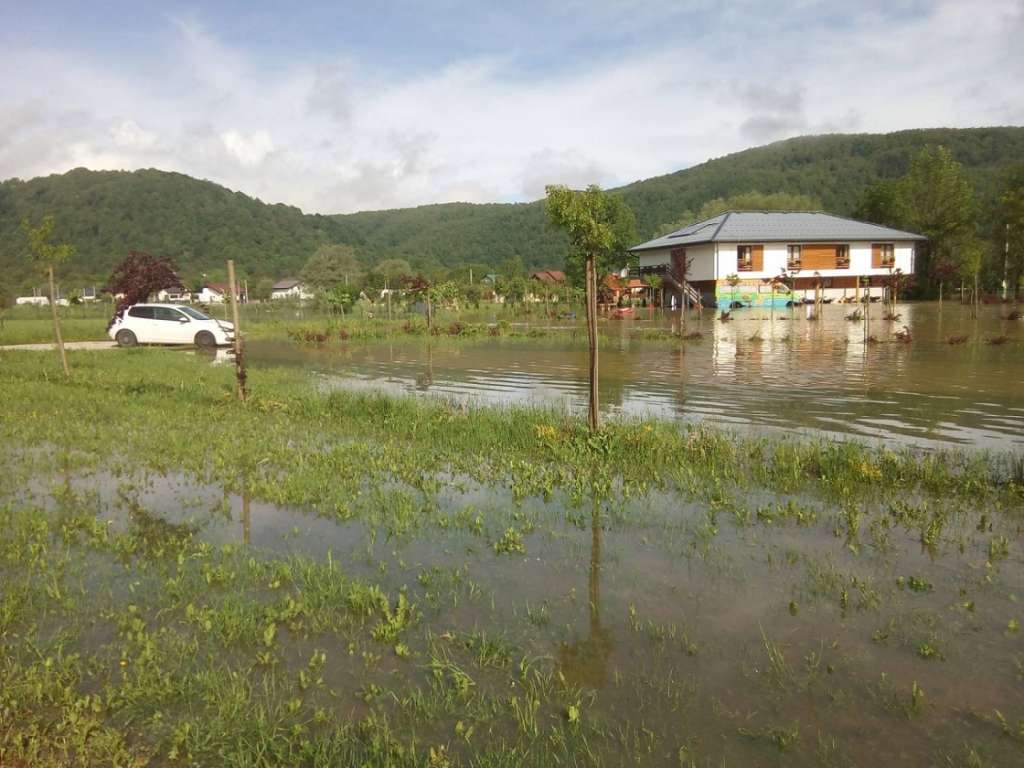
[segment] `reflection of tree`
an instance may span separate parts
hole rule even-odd
[[[613,639],[610,633],[600,625],[600,585],[602,546],[602,533],[599,502],[595,499],[592,511],[592,537],[588,586],[589,612],[589,630],[587,638],[571,643],[563,643],[559,649],[558,661],[561,672],[569,683],[597,688],[603,687],[607,679],[609,661],[613,648]]]
[[[141,550],[151,555],[157,556],[179,549],[199,532],[198,526],[187,523],[172,523],[157,514],[146,509],[135,499],[122,497],[128,508],[129,535],[137,542]],[[169,545],[174,545],[169,550]]]
[[[427,391],[433,385],[434,381],[432,346],[428,340],[427,347],[427,367],[416,376],[415,381],[415,385],[418,390]]]
[[[249,546],[251,542],[251,509],[250,511],[251,498],[244,486],[241,498],[241,517],[243,540],[244,546]]]

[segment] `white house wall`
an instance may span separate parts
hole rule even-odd
[[[742,280],[779,276],[782,271],[786,269],[788,256],[788,243],[764,243],[762,271],[738,271],[737,244],[718,243],[717,263],[718,269],[717,279],[725,279],[728,275],[735,274]],[[845,269],[802,270],[797,277],[810,277],[817,271],[823,277],[839,277],[853,275],[889,275],[889,269],[884,267],[872,268],[872,243],[855,242],[849,243],[850,257],[850,267]],[[912,274],[914,266],[913,259],[914,247],[912,242],[897,242],[894,247],[895,268],[900,268],[905,274]],[[751,245],[759,244],[751,241]]]
[[[690,281],[716,280],[714,252],[715,247],[712,243],[686,247],[687,258],[692,260],[687,278]],[[641,268],[671,264],[671,249],[656,250],[639,254],[639,264]]]

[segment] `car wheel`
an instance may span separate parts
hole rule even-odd
[[[121,347],[133,347],[137,345],[138,341],[136,335],[131,330],[123,329],[116,333],[115,338],[116,343]]]
[[[212,348],[216,346],[216,340],[213,334],[208,331],[201,331],[195,335],[195,343],[197,347],[204,348]]]

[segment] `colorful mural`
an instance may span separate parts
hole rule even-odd
[[[715,284],[715,304],[720,309],[728,309],[739,303],[746,307],[785,307],[790,300],[790,290],[783,284],[759,284],[741,283],[733,286],[723,280]]]

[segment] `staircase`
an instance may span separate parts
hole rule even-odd
[[[670,267],[666,266],[663,271],[659,272],[664,281],[679,291],[689,305],[702,308],[702,299],[701,295],[689,282],[683,283],[676,275],[674,270]]]

